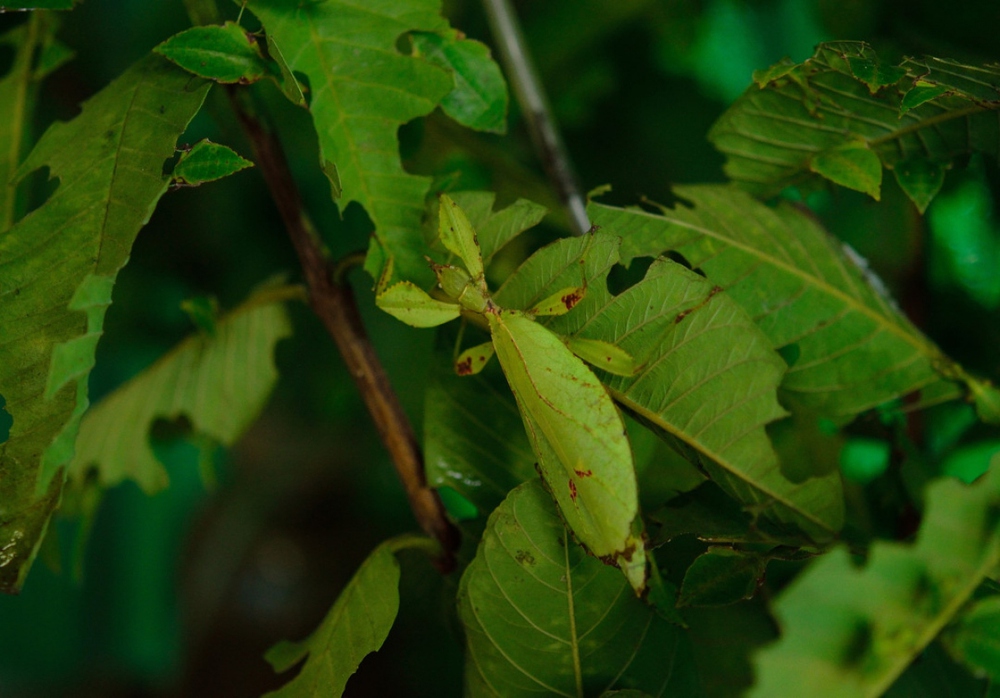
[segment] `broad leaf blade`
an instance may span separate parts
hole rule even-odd
[[[545,207],[525,199],[520,199],[498,211],[492,210],[496,193],[481,191],[461,191],[449,193],[451,197],[466,215],[475,230],[484,264],[488,265],[496,253],[519,234],[540,222],[547,212]],[[434,234],[438,234],[438,224],[436,220],[439,206],[430,207]]]
[[[354,200],[363,206],[375,226],[374,243],[393,261],[396,274],[428,288],[433,280],[423,258],[424,248],[420,220],[430,179],[405,173],[400,160],[397,131],[402,124],[430,112],[452,88],[453,80],[447,71],[420,58],[401,54],[395,45],[403,32],[446,30],[447,22],[438,14],[439,0],[381,0],[359,4],[337,0],[314,3],[290,3],[279,0],[251,0],[246,6],[259,18],[291,70],[308,76],[312,94],[310,109],[319,139],[321,164],[331,177],[332,189],[342,208]],[[382,268],[370,270],[377,279]]]
[[[492,59],[489,48],[478,41],[466,39],[457,31],[452,30],[437,34],[418,32],[413,34],[412,39],[419,55],[426,57],[431,62],[449,70],[454,76],[455,86],[441,101],[441,109],[457,122],[473,129],[501,134],[505,133],[508,101],[507,87],[499,67]]]
[[[767,558],[756,553],[744,552],[725,547],[712,547],[693,562],[686,572],[680,591],[678,606],[719,606],[731,604],[751,598],[763,580],[767,562]]]
[[[249,84],[273,73],[271,66],[263,57],[256,37],[234,22],[228,22],[220,26],[198,26],[184,31],[168,39],[153,49],[182,68],[201,77],[223,83]]]
[[[79,419],[87,405],[87,381],[116,274],[127,261],[133,240],[170,182],[162,173],[164,163],[174,152],[176,141],[202,104],[209,85],[154,55],[143,59],[85,104],[82,113],[70,122],[53,124],[20,168],[21,175],[46,165],[61,184],[47,202],[22,220],[0,238],[0,326],[14,329],[0,337],[0,391],[14,420],[9,440],[0,447],[0,547],[9,551],[11,563],[0,569],[0,589],[13,590],[20,584],[58,495],[61,479],[57,474],[71,460]]]
[[[347,683],[366,655],[381,649],[398,613],[400,568],[393,551],[416,544],[404,537],[385,542],[372,552],[351,579],[317,629],[307,638],[299,642],[283,642],[271,648],[265,657],[278,672],[284,672],[308,656],[307,660],[298,675],[283,687],[265,695],[277,698],[325,697],[340,698]]]
[[[560,241],[535,253],[508,281],[497,295],[498,302],[522,308],[580,276],[579,260],[583,258],[588,293],[571,314],[551,319],[547,326],[558,333],[610,342],[634,357],[641,367],[634,377],[601,376],[616,401],[654,429],[702,455],[692,455],[724,489],[750,507],[780,523],[796,525],[815,539],[828,538],[842,526],[843,506],[837,474],[793,483],[784,476],[765,430],[767,424],[785,415],[775,396],[786,366],[751,319],[731,298],[703,278],[666,259],[653,263],[644,279],[616,297],[607,292],[606,276],[617,260],[618,239],[601,233]],[[612,222],[604,228],[621,232]]]
[[[915,544],[875,543],[866,564],[859,570],[843,547],[819,558],[780,595],[773,609],[783,631],[780,641],[760,652],[756,660],[758,680],[751,696],[788,696],[807,684],[815,697],[853,695],[879,697],[955,615],[985,577],[993,574],[1000,560],[1000,462],[996,458],[988,475],[969,486],[951,479],[941,479],[928,487],[926,512]]]
[[[82,420],[69,476],[81,483],[93,467],[103,487],[113,486],[125,479],[132,479],[149,495],[168,485],[167,473],[154,454],[150,441],[150,430],[157,419],[173,420],[183,416],[188,418],[194,431],[226,446],[233,444],[258,415],[269,397],[278,376],[272,357],[276,343],[292,332],[282,302],[289,295],[281,289],[261,290],[215,324],[215,337],[200,333],[190,336],[150,367],[137,375],[98,403]]]
[[[623,236],[622,257],[628,263],[633,257],[674,251],[720,286],[751,315],[775,348],[797,347],[798,357],[790,367],[781,385],[784,396],[822,415],[842,422],[887,401],[918,390],[935,392],[939,398],[960,396],[961,386],[947,379],[964,378],[970,390],[993,394],[991,387],[967,377],[904,317],[860,259],[830,236],[811,218],[786,202],[772,209],[729,186],[691,186],[677,188],[677,194],[694,205],[665,209],[658,215],[635,209],[622,210],[593,203],[589,210],[592,221]]]
[[[1000,129],[994,110],[1000,108],[1000,65],[968,66],[938,59],[907,60],[897,67],[883,65],[870,47],[862,42],[821,43],[813,57],[798,65],[781,64],[759,76],[758,85],[751,86],[714,125],[708,137],[727,156],[726,173],[736,182],[758,196],[771,196],[792,185],[813,186],[816,174],[877,197],[881,166],[894,170],[901,184],[922,212],[938,189],[910,180],[910,171],[922,175],[930,167],[942,169],[960,157],[977,151],[995,155]],[[849,176],[839,164],[831,169],[824,165],[831,157],[845,165],[843,148],[861,143],[865,149],[852,151],[848,171],[858,164],[862,167]]]
[[[622,576],[578,547],[561,521],[549,495],[536,479],[515,489],[491,517],[477,554],[463,575],[459,590],[459,613],[467,634],[466,687],[468,696],[534,696],[542,694],[566,696],[598,695],[613,688],[635,688],[654,696],[700,696],[686,633],[660,617],[653,608],[635,598]]]
[[[172,173],[173,185],[196,186],[204,183],[218,180],[252,166],[253,163],[243,158],[227,146],[210,142],[204,139],[195,144],[190,150],[183,152]]]

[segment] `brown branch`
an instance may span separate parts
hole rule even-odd
[[[240,88],[228,87],[228,94],[237,116],[253,147],[256,162],[271,193],[301,263],[309,291],[310,306],[323,323],[336,344],[388,451],[405,490],[415,517],[422,529],[440,543],[443,555],[435,562],[444,574],[454,569],[454,555],[459,543],[459,533],[448,519],[438,494],[427,485],[422,455],[411,425],[404,412],[366,333],[350,285],[335,280],[316,231],[303,208],[299,193],[276,135],[258,118],[249,94]]]

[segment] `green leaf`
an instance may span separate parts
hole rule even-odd
[[[809,168],[837,184],[868,194],[879,201],[882,173],[882,167],[878,156],[868,148],[867,144],[862,141],[852,141],[845,144],[819,152],[810,161]]]
[[[816,539],[828,538],[841,527],[843,507],[838,474],[794,483],[784,477],[764,426],[785,415],[775,396],[786,366],[753,321],[729,296],[707,280],[666,259],[654,262],[642,280],[616,297],[607,292],[606,274],[618,260],[619,239],[600,232],[579,238],[561,240],[537,252],[514,273],[495,296],[498,304],[529,308],[538,299],[580,277],[579,260],[583,258],[588,293],[572,313],[550,319],[546,326],[557,333],[610,342],[635,357],[642,367],[633,377],[601,376],[615,401],[684,450],[733,496],[776,521],[797,526]],[[609,215],[601,227],[623,234],[619,221]],[[591,207],[592,215],[608,209]]]
[[[440,239],[445,248],[460,258],[469,274],[473,280],[479,279],[484,275],[483,261],[474,229],[463,211],[449,196],[442,194],[440,198],[439,215],[439,233]]]
[[[576,337],[570,337],[565,339],[568,348],[579,357],[594,366],[614,375],[625,376],[632,376],[638,371],[639,367],[632,356],[620,348],[610,343],[599,340]]]
[[[520,199],[498,211],[493,210],[495,196],[494,192],[472,191],[451,192],[451,198],[465,214],[475,231],[484,264],[488,265],[496,253],[519,234],[540,222],[547,212],[545,207],[525,199]],[[431,218],[437,220],[439,206],[435,205],[431,207]],[[435,223],[432,229],[437,233],[439,224]]]
[[[927,207],[940,190],[944,182],[946,167],[941,164],[920,159],[899,162],[895,167],[893,173],[900,187],[914,203],[921,214],[925,213]]]
[[[0,507],[6,512],[0,525],[0,545],[11,562],[0,569],[0,590],[14,590],[20,585],[59,493],[62,478],[56,475],[71,460],[79,419],[87,405],[87,380],[116,275],[127,261],[133,240],[170,182],[162,173],[164,162],[173,155],[177,139],[200,108],[210,86],[157,56],[148,56],[88,101],[75,119],[51,126],[19,169],[20,176],[46,165],[60,186],[49,199],[0,238],[0,326],[17,329],[0,337],[0,392],[14,421],[8,441],[0,446]]]
[[[631,451],[621,418],[608,394],[593,373],[549,330],[518,311],[501,311],[487,316],[498,359],[517,401],[530,440],[538,460],[538,468],[563,517],[578,539],[595,555],[612,561],[622,569],[638,593],[645,587],[646,563],[643,541],[633,533],[633,524],[638,516],[638,496]]]
[[[167,486],[169,480],[166,471],[155,455],[150,440],[150,430],[157,419],[174,420],[184,416],[190,421],[193,431],[225,446],[231,446],[257,417],[270,395],[278,376],[272,357],[276,343],[291,334],[291,327],[282,303],[299,289],[274,288],[260,290],[239,307],[216,322],[214,338],[202,332],[191,335],[153,364],[103,399],[82,418],[75,454],[68,476],[81,484],[93,468],[104,488],[113,486],[128,478],[134,481],[149,495]]]
[[[197,186],[203,183],[218,180],[247,168],[252,167],[253,163],[243,158],[227,146],[213,143],[205,139],[195,144],[191,149],[182,153],[172,173],[172,180],[175,185],[188,186]]]
[[[467,376],[477,374],[483,370],[495,352],[493,343],[490,341],[472,347],[463,351],[454,362],[455,373],[460,376]]]
[[[38,88],[41,80],[69,58],[72,54],[54,40],[54,34],[58,23],[55,16],[47,13],[34,13],[29,20],[0,36],[0,46],[7,46],[15,51],[14,59],[9,71],[0,81],[0,232],[7,231],[24,212],[24,201],[18,194],[17,183],[12,180],[28,146],[28,127],[34,112]],[[33,65],[36,50],[40,52],[38,66]]]
[[[399,320],[415,327],[434,327],[459,317],[461,307],[455,303],[436,300],[420,288],[409,282],[398,282],[377,295],[376,300],[377,306]]]
[[[991,472],[971,486],[951,479],[938,480],[927,488],[925,515],[914,545],[879,542],[872,546],[866,565],[858,569],[843,546],[823,556],[801,574],[779,596],[773,610],[782,630],[781,640],[756,655],[758,681],[751,695],[756,697],[793,695],[805,684],[814,696],[880,696],[956,614],[985,577],[993,574],[1000,559],[1000,459],[995,459]]]
[[[424,419],[424,448],[427,479],[432,487],[451,487],[486,513],[491,512],[515,486],[536,476],[534,464],[536,460],[523,428],[517,406],[495,361],[477,375],[459,376],[453,371],[452,350],[454,339],[450,333],[442,332],[435,356],[425,400]]]
[[[477,41],[465,39],[460,32],[450,30],[440,34],[416,32],[411,36],[417,55],[425,57],[429,61],[446,69],[454,75],[455,86],[441,101],[441,107],[446,114],[459,123],[477,130],[501,134],[505,133],[508,102],[507,86],[499,67],[493,60],[488,47]]]
[[[69,10],[73,9],[74,4],[81,0],[16,0],[14,4],[0,5],[0,11],[33,10],[40,9],[63,10]]]
[[[729,547],[709,547],[707,552],[699,556],[687,570],[681,588],[677,606],[718,606],[727,605],[751,598],[762,582],[768,560],[766,556],[750,552],[743,552]]]
[[[708,137],[726,156],[725,172],[737,183],[758,196],[774,196],[789,186],[813,187],[817,173],[831,181],[877,196],[876,159],[890,171],[900,167],[946,168],[965,155],[978,152],[995,155],[1000,129],[994,110],[1000,108],[1000,65],[969,66],[933,58],[905,60],[899,67],[885,66],[866,43],[848,41],[820,44],[812,58],[794,66],[783,65],[761,77],[769,80],[751,87],[717,120]],[[903,187],[917,205],[926,208],[930,190],[925,186],[913,190]],[[867,149],[858,149],[853,143],[863,143]]]
[[[228,22],[220,26],[197,26],[175,35],[158,45],[154,50],[182,68],[200,77],[222,83],[250,84],[274,73],[270,64],[263,58],[257,37],[233,22]]]
[[[400,161],[397,131],[402,124],[432,111],[454,85],[451,74],[421,58],[400,54],[395,45],[401,34],[412,31],[444,32],[448,23],[438,14],[439,0],[380,0],[361,5],[341,0],[295,4],[279,0],[250,0],[246,6],[257,16],[292,71],[307,76],[312,95],[310,109],[319,140],[321,161],[343,209],[353,200],[363,206],[375,227],[374,241],[383,255],[393,259],[396,274],[425,288],[433,281],[423,257],[425,250],[420,219],[430,179],[405,173]],[[327,163],[334,163],[337,173],[334,177]]]
[[[381,649],[398,613],[400,568],[394,553],[402,548],[424,546],[428,540],[414,536],[404,536],[384,542],[371,553],[345,587],[322,622],[310,636],[299,642],[283,642],[271,648],[265,657],[277,672],[283,673],[308,656],[299,674],[283,687],[264,695],[277,698],[323,697],[340,698],[348,681],[366,655]]]
[[[491,517],[475,558],[463,574],[459,589],[459,614],[466,632],[466,695],[506,697],[549,695],[572,696],[596,695],[615,688],[633,688],[657,696],[700,696],[687,636],[684,631],[661,618],[654,609],[633,596],[621,575],[577,547],[541,484],[536,479],[515,489]]]
[[[906,319],[856,253],[833,239],[809,216],[786,202],[771,209],[731,186],[680,186],[676,193],[693,205],[662,210],[660,216],[635,209],[622,210],[593,203],[588,210],[593,221],[623,236],[622,256],[626,263],[635,257],[673,250],[721,287],[753,317],[776,349],[797,345],[798,357],[780,384],[784,398],[840,423],[887,401],[915,391],[943,389],[954,398],[961,394],[960,387],[949,381],[964,380],[971,391],[983,386],[970,379]]]
[[[962,614],[954,628],[944,636],[953,655],[960,658],[967,665],[977,671],[986,673],[995,681],[1000,681],[1000,596],[992,596],[976,602]]]

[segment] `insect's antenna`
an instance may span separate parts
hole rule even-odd
[[[240,24],[242,16],[243,13],[246,7],[247,1],[248,0],[243,0],[236,22],[238,24]]]
[[[457,360],[459,356],[465,329],[469,321],[464,317],[462,316],[453,350],[452,362],[453,364]]]

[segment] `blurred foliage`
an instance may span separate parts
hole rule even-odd
[[[277,637],[306,637],[378,542],[415,526],[401,488],[330,338],[305,308],[291,307],[294,335],[277,346],[278,388],[260,420],[234,449],[216,457],[217,486],[209,493],[198,474],[199,450],[191,444],[168,440],[158,446],[169,462],[171,488],[149,498],[130,483],[108,492],[90,534],[82,581],[70,575],[77,525],[63,520],[55,525],[59,545],[44,550],[20,597],[0,597],[0,696],[256,696],[284,684],[262,658]],[[924,52],[974,63],[1000,60],[1000,6],[993,0],[945,3],[928,0],[524,0],[517,7],[585,190],[611,182],[610,204],[633,204],[642,196],[670,203],[672,184],[723,181],[722,157],[705,138],[711,124],[750,83],[752,73],[787,56],[801,62],[822,39],[864,39],[889,60]],[[1000,378],[1000,225],[1000,174],[993,158],[947,172],[942,192],[921,218],[891,178],[883,182],[881,203],[845,189],[815,192],[806,201],[828,229],[867,258],[911,319],[949,355],[986,377]],[[148,366],[194,328],[181,306],[189,297],[216,296],[222,308],[234,308],[260,280],[298,267],[257,170],[249,169],[224,180],[168,193],[139,237],[117,283],[89,385],[93,402]],[[922,512],[921,483],[941,473],[969,480],[984,471],[1000,442],[1000,430],[977,423],[968,405],[942,405],[905,419],[907,405],[865,414],[832,446],[847,477],[848,542],[876,535],[906,540]],[[44,79],[30,138],[37,138],[49,123],[76,115],[78,106],[156,45],[189,26],[182,2],[86,0],[65,17],[57,36],[77,57]],[[400,615],[383,649],[363,662],[346,695],[458,695],[463,658],[455,610],[445,606],[455,591],[419,555],[403,555]],[[400,132],[406,169],[458,188],[493,188],[501,206],[523,196],[557,209],[514,104],[506,136],[460,131],[437,112],[407,124]],[[708,695],[732,696],[751,684],[750,653],[776,634],[759,599],[723,608],[697,608],[685,613]],[[335,255],[365,248],[372,228],[366,214],[350,205],[340,218],[315,155],[317,143],[306,114],[287,102],[272,83],[254,87],[273,113],[307,204]],[[370,278],[352,275],[367,328],[419,434],[427,385],[436,378],[411,369],[431,361],[433,338],[375,311]],[[971,692],[982,687],[933,644],[894,687],[894,695],[934,694],[947,676]],[[192,144],[204,138],[250,153],[218,89],[183,139]],[[492,44],[480,6],[471,0],[445,0],[445,16],[471,38]],[[708,546],[686,535],[664,562],[681,574]],[[513,243],[515,257],[566,228],[558,211],[536,232]],[[777,590],[802,564],[788,560],[768,565],[768,583]],[[29,205],[37,205],[49,188],[38,174],[30,178]],[[0,33],[25,22],[24,14],[0,14]],[[0,45],[0,75],[14,58]],[[10,423],[0,410],[0,440]]]

